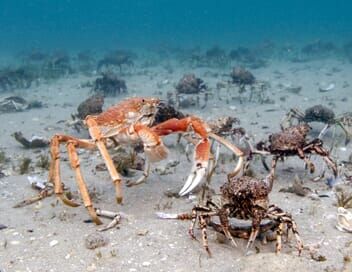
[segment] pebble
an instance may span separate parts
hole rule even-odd
[[[20,241],[14,240],[15,241],[11,241],[10,244],[12,245],[16,245],[20,244]]]
[[[147,262],[144,262],[143,261],[142,266],[146,267],[151,265],[151,263],[146,261]]]
[[[97,268],[95,264],[94,263],[90,264],[87,268],[87,271],[95,271]]]
[[[8,226],[1,224],[0,224],[0,230],[8,228],[6,227]]]
[[[309,198],[312,200],[316,201],[320,200],[320,198],[318,194],[314,193],[313,193],[309,195]]]
[[[141,229],[137,231],[137,235],[140,236],[145,236],[149,231],[146,229]]]
[[[50,247],[52,247],[56,246],[59,242],[57,240],[53,240],[49,243]]]
[[[100,247],[102,247],[108,244],[108,239],[103,236],[102,234],[97,232],[98,233],[93,233],[89,235],[85,238],[85,245],[87,249],[94,249]]]

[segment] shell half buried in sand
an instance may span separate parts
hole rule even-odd
[[[352,233],[352,212],[342,207],[339,207],[338,209],[337,222],[336,228],[341,231],[343,232],[347,232]]]

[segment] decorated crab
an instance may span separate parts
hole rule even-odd
[[[85,120],[91,139],[80,139],[66,135],[55,135],[51,140],[50,148],[51,158],[49,173],[49,180],[54,183],[55,194],[66,204],[72,206],[78,206],[78,204],[67,198],[64,192],[60,174],[60,144],[66,143],[68,154],[71,165],[76,174],[76,178],[83,200],[84,204],[93,220],[97,224],[101,224],[92,203],[80,169],[80,164],[76,148],[93,149],[98,149],[101,154],[110,175],[115,186],[117,203],[122,203],[122,196],[121,179],[108,152],[108,146],[113,143],[134,145],[142,143],[147,162],[143,175],[134,184],[139,184],[147,178],[149,171],[149,162],[155,162],[166,158],[168,151],[162,141],[161,137],[174,133],[181,133],[192,132],[196,135],[194,163],[191,173],[179,194],[185,195],[192,191],[201,181],[206,174],[208,168],[210,155],[210,138],[219,142],[228,148],[240,158],[233,173],[238,173],[242,167],[243,159],[243,152],[224,139],[211,132],[205,123],[199,117],[191,116],[178,119],[179,113],[170,106],[156,98],[146,98],[136,97],[126,99],[98,115],[94,116],[87,116]]]
[[[240,120],[234,117],[228,116],[224,116],[213,120],[208,121],[207,124],[210,128],[212,132],[222,137],[232,136],[237,135],[242,137],[246,134],[245,130],[241,127],[234,127],[234,124],[240,124]]]
[[[184,101],[190,101],[191,105],[193,103],[198,106],[199,106],[200,102],[199,103],[200,98],[199,95],[202,94],[204,95],[204,106],[201,107],[203,108],[206,106],[208,98],[207,90],[207,86],[206,85],[202,79],[198,78],[193,74],[185,74],[180,80],[176,86],[176,103],[177,109],[185,104]]]
[[[310,126],[305,123],[299,125],[290,127],[283,130],[282,132],[270,134],[268,142],[258,142],[256,151],[252,148],[252,154],[270,155],[274,155],[272,161],[272,169],[275,169],[278,160],[290,156],[297,156],[304,161],[309,168],[311,173],[314,173],[315,167],[307,155],[316,154],[322,157],[326,163],[332,170],[335,176],[337,176],[338,172],[336,163],[332,159],[328,151],[324,149],[322,140],[316,138],[309,142],[306,139],[307,135],[310,130]],[[264,167],[268,170],[269,168],[263,159]]]
[[[347,112],[340,116],[336,117],[334,112],[329,108],[322,105],[316,105],[306,109],[305,112],[301,112],[298,108],[292,108],[285,116],[281,124],[281,128],[284,129],[290,127],[295,123],[294,120],[295,120],[299,123],[304,123],[317,122],[324,123],[325,126],[320,133],[319,137],[320,139],[331,126],[337,126],[341,127],[344,132],[346,136],[346,142],[350,141],[352,137],[352,112]]]
[[[157,213],[158,217],[164,219],[172,219],[191,220],[192,222],[189,231],[191,238],[196,239],[194,233],[194,229],[197,219],[202,233],[203,245],[208,254],[211,255],[208,243],[207,234],[207,226],[210,225],[217,231],[223,233],[234,246],[237,246],[233,236],[248,239],[246,251],[250,249],[259,233],[264,233],[270,230],[277,232],[277,237],[276,252],[279,253],[282,247],[281,238],[285,228],[287,236],[290,230],[294,233],[297,243],[297,249],[300,255],[303,248],[302,242],[298,233],[297,227],[295,222],[290,215],[275,205],[269,205],[269,200],[268,196],[271,191],[273,183],[273,174],[274,170],[264,179],[258,179],[247,176],[237,177],[230,175],[228,180],[220,189],[221,196],[220,205],[209,200],[204,207],[198,205],[193,208],[191,213],[179,214],[173,214]],[[251,219],[252,223],[250,231],[245,227],[235,226],[230,224],[230,218],[242,219],[245,220]],[[219,218],[220,224],[214,223],[211,219],[215,216]],[[271,223],[263,225],[262,220],[268,219]]]

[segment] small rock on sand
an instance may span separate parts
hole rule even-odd
[[[99,233],[93,233],[89,235],[85,238],[85,245],[87,249],[94,249],[100,247],[102,247],[108,244],[108,239],[101,234]]]

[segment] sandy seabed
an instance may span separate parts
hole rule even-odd
[[[37,193],[30,186],[27,179],[28,175],[35,175],[46,180],[47,171],[36,169],[25,175],[12,174],[0,179],[0,223],[6,225],[6,229],[0,230],[0,272],[22,271],[243,271],[342,271],[344,267],[344,257],[352,255],[352,234],[340,232],[335,228],[337,211],[335,195],[324,181],[314,182],[309,180],[314,176],[305,171],[303,161],[293,157],[277,166],[277,176],[270,198],[272,202],[291,214],[297,223],[302,240],[307,247],[319,245],[317,253],[327,259],[321,262],[313,260],[306,249],[299,258],[292,239],[283,245],[283,253],[275,255],[275,241],[264,245],[257,240],[252,253],[244,257],[246,241],[238,239],[238,248],[234,248],[228,243],[219,243],[214,232],[209,229],[209,243],[213,256],[209,258],[199,241],[191,240],[188,234],[189,221],[162,221],[154,215],[160,209],[165,212],[189,212],[195,203],[193,198],[168,198],[163,193],[168,190],[177,191],[183,184],[191,167],[186,158],[174,145],[175,137],[168,137],[165,144],[171,146],[169,159],[156,164],[152,167],[165,165],[169,160],[178,159],[180,163],[173,174],[159,176],[153,171],[145,184],[130,188],[124,187],[124,203],[121,207],[115,203],[114,191],[112,183],[107,172],[95,172],[95,166],[102,162],[98,152],[80,151],[81,166],[89,188],[94,188],[99,195],[94,206],[113,211],[123,211],[126,215],[117,228],[101,233],[109,241],[106,246],[92,250],[85,247],[85,238],[98,230],[94,224],[83,223],[89,216],[84,207],[73,208],[66,206],[51,196],[33,205],[17,209],[11,208],[14,204]],[[271,82],[267,95],[276,102],[272,104],[241,103],[237,100],[218,100],[215,95],[204,109],[188,109],[184,110],[207,120],[219,116],[230,115],[241,119],[241,124],[256,141],[264,139],[271,133],[280,129],[279,125],[283,116],[292,107],[305,108],[318,104],[329,106],[338,114],[351,110],[351,83],[352,65],[332,59],[305,63],[271,62],[269,67],[253,70],[255,78]],[[45,103],[47,107],[16,113],[0,114],[0,147],[11,160],[8,167],[17,166],[21,158],[28,157],[36,161],[39,155],[48,153],[48,149],[37,150],[25,149],[14,140],[11,133],[21,130],[25,136],[38,135],[49,138],[56,133],[63,133],[87,138],[85,131],[79,134],[59,120],[69,120],[80,102],[90,95],[90,88],[80,88],[81,83],[95,78],[76,75],[50,83],[44,83],[15,93],[29,99],[36,99]],[[127,81],[129,95],[154,96],[174,89],[173,85],[187,72],[192,72],[201,78],[216,92],[216,82],[229,79],[222,75],[229,74],[229,69],[202,68],[188,69],[175,64],[173,73],[168,73],[162,65],[146,69],[136,68],[122,77]],[[279,192],[280,188],[286,188],[293,182],[295,175],[299,176],[311,190],[329,196],[316,199]],[[63,151],[62,180],[73,191],[77,191],[73,173],[67,160],[67,154]],[[218,165],[219,171],[213,178],[212,185],[216,192],[235,162]],[[333,150],[333,158],[345,161],[351,153],[351,145],[341,145]],[[284,86],[290,84],[302,86],[302,91],[298,94],[288,93]],[[319,84],[328,84],[334,82],[335,90],[324,93],[319,93]],[[315,156],[314,161],[317,167],[317,173],[323,171],[324,163],[321,158]],[[267,175],[258,161],[253,166],[258,175]],[[105,108],[123,98],[117,97],[105,99]],[[313,124],[313,134],[317,135],[324,124]],[[201,234],[197,229],[196,235],[201,242]],[[337,129],[337,134],[343,138],[342,131]],[[352,271],[351,267],[345,267],[346,271]],[[330,132],[326,136],[328,145]],[[327,176],[332,175],[327,169]]]

